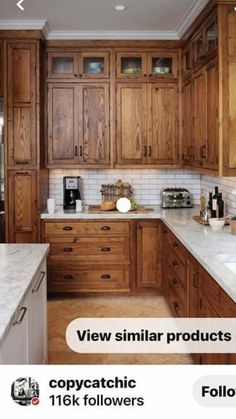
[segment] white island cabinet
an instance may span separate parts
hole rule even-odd
[[[48,251],[48,245],[30,245],[29,251],[26,244],[19,248],[15,245],[4,245],[7,246],[15,246],[14,251],[3,251],[3,269],[8,273],[8,282],[4,275],[0,276],[0,281],[3,285],[0,295],[0,305],[2,309],[2,318],[0,315],[0,364],[43,364],[47,363],[47,282],[46,259]],[[8,269],[11,259],[15,259],[17,266],[14,271],[12,267]]]

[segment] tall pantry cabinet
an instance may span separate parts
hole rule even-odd
[[[44,168],[43,129],[43,113],[40,109],[43,105],[43,74],[41,70],[43,65],[43,55],[42,36],[40,32],[32,31],[22,32],[12,31],[3,33],[5,54],[4,69],[6,86],[4,86],[5,117],[6,171],[6,238],[8,242],[25,243],[33,243],[39,241],[40,227],[40,213],[45,204],[47,195],[48,181],[47,172]]]

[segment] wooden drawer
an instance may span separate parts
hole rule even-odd
[[[187,315],[187,286],[185,280],[184,282],[184,278],[180,278],[172,269],[167,269],[167,274],[166,272],[167,277],[168,289],[168,298],[171,308],[172,311],[175,316],[182,316],[186,317]]]
[[[106,221],[82,221],[78,222],[70,221],[66,222],[64,221],[62,222],[46,222],[44,232],[45,236],[52,236],[56,235],[65,236],[84,236],[111,236],[118,235],[129,236],[129,222],[123,222],[116,221],[112,222]]]
[[[186,267],[179,258],[176,254],[172,249],[173,248],[168,247],[167,252],[167,263],[170,268],[174,271],[176,275],[184,281],[185,281],[186,275]]]
[[[168,245],[172,250],[178,257],[181,261],[184,266],[186,265],[187,256],[187,252],[185,248],[180,242],[174,235],[172,232],[168,231],[167,238]]]
[[[65,265],[61,266],[49,266],[49,271],[48,292],[64,292],[68,293],[73,292],[84,292],[121,291],[130,291],[129,280],[129,271],[128,267],[118,265],[108,266],[102,266],[101,269],[98,265],[94,269],[89,266],[79,266],[70,268],[69,264],[67,268]]]
[[[101,262],[105,263],[110,262],[116,263],[118,261],[121,263],[129,262],[129,239],[120,237],[114,238],[106,237],[108,238],[99,238],[83,237],[74,239],[73,237],[69,237],[61,238],[55,237],[50,239],[50,260],[57,260],[70,261],[68,260],[87,262]]]

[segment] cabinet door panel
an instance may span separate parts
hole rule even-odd
[[[89,85],[82,85],[80,89],[80,104],[81,108],[80,113],[80,149],[79,162],[82,164],[96,165],[109,164],[110,158],[109,117],[109,85],[103,84],[95,85],[94,83]]]
[[[37,229],[36,192],[36,172],[31,171],[23,172],[19,172],[9,171],[8,176],[9,215],[9,241],[12,242],[24,242],[22,243],[36,242],[37,236]]]
[[[74,164],[78,162],[77,152],[78,142],[78,115],[77,92],[77,87],[69,84],[50,84],[48,92],[48,163],[53,165],[62,164]]]
[[[206,90],[206,76],[204,69],[194,75],[193,83],[194,93],[194,126],[195,148],[195,163],[200,166],[203,166],[203,161],[206,156],[207,136],[207,113]]]
[[[192,114],[192,82],[190,77],[188,80],[183,83],[182,100],[183,124],[183,145],[182,143],[183,151],[183,159],[185,164],[190,164],[194,158],[194,147],[192,135],[193,135]]]
[[[146,85],[133,83],[131,84],[119,84],[117,87],[117,164],[141,164],[147,162],[146,126]]]
[[[149,131],[150,135],[149,140],[149,162],[155,164],[170,164],[176,161],[176,141],[177,131],[176,127],[177,105],[177,85],[155,84],[149,85],[149,99],[150,103],[149,105],[150,109],[149,116]]]
[[[160,246],[160,238],[161,236],[160,223],[154,221],[150,222],[139,222],[137,226],[137,289],[148,288],[156,288],[160,287],[160,273],[161,269]]]
[[[7,97],[7,101],[8,117],[7,121],[8,143],[8,166],[13,166],[28,165],[35,166],[36,162],[36,79],[35,75],[36,61],[36,44],[8,43],[8,50]]]
[[[205,167],[209,168],[216,169],[218,165],[218,135],[219,131],[217,110],[218,108],[218,72],[216,59],[206,67],[206,73],[207,95],[207,151],[206,156]]]

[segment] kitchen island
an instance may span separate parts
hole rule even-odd
[[[42,363],[46,361],[47,322],[46,313],[46,260],[49,250],[48,244],[0,244],[0,363]],[[40,352],[35,351],[35,347],[37,341],[42,340]]]

